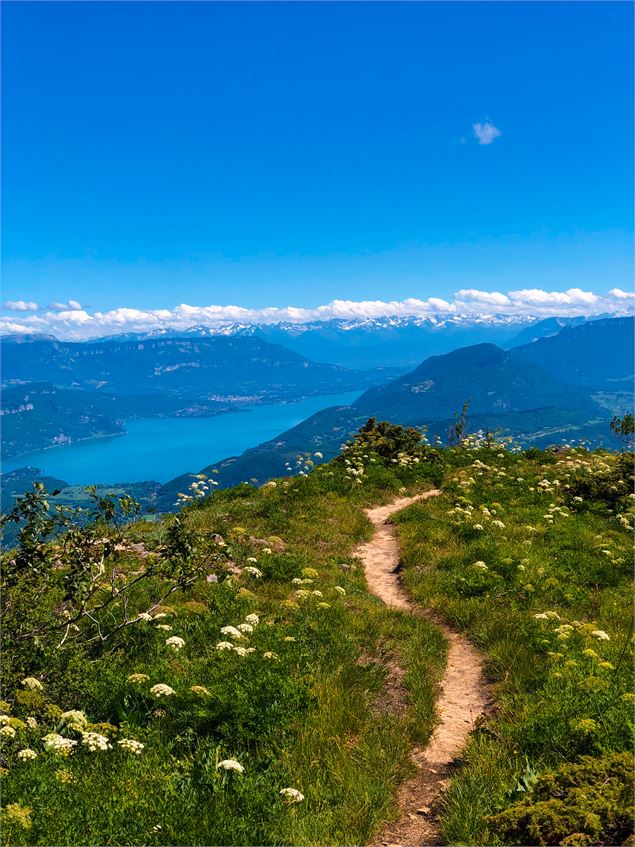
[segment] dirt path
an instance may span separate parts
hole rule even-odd
[[[395,529],[387,522],[391,516],[414,502],[440,494],[437,489],[412,497],[398,499],[387,505],[365,510],[375,529],[372,540],[357,549],[356,554],[363,561],[368,587],[389,606],[426,617],[437,625],[448,642],[448,659],[437,702],[439,722],[426,746],[414,748],[411,755],[418,773],[401,785],[397,796],[399,820],[387,824],[375,837],[373,844],[407,847],[438,844],[439,840],[435,810],[452,770],[452,764],[460,752],[478,717],[485,712],[490,699],[483,673],[483,660],[467,640],[451,629],[433,613],[421,608],[411,600],[402,587],[397,570],[400,560]]]

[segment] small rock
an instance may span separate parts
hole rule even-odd
[[[425,806],[416,810],[417,815],[420,815],[425,816],[429,815],[431,811],[430,807]]]

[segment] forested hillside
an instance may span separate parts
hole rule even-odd
[[[370,423],[334,461],[315,467],[304,457],[299,474],[255,488],[247,484],[218,492],[201,476],[182,495],[186,508],[155,523],[136,518],[132,500],[95,496],[83,512],[61,509],[51,518],[43,486],[19,501],[9,519],[22,521],[18,547],[2,557],[3,696],[2,709],[3,844],[369,844],[404,815],[398,789],[417,774],[408,752],[426,746],[441,717],[435,710],[439,681],[446,675],[447,630],[469,641],[486,678],[490,699],[461,756],[450,766],[441,799],[416,811],[445,844],[623,844],[632,835],[632,455],[572,448],[518,450],[493,438],[462,437],[453,449],[432,448],[415,430]],[[412,598],[413,608],[391,609],[369,593],[358,543],[375,538],[364,508],[433,489],[441,492],[406,508],[395,517],[402,563],[400,583]]]

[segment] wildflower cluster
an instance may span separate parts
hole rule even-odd
[[[180,507],[194,501],[208,497],[215,487],[219,485],[218,481],[211,479],[204,473],[195,474],[195,479],[188,487],[190,493],[178,492],[176,501],[172,504],[176,507]],[[217,473],[217,471],[212,472]]]
[[[306,453],[297,455],[293,464],[288,461],[285,464],[285,472],[290,475],[305,477],[312,471],[315,465],[315,459],[320,460],[324,457],[321,452],[310,453]]]

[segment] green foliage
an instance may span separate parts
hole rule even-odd
[[[397,425],[384,421],[379,422],[372,416],[360,429],[347,445],[347,449],[358,454],[368,453],[387,461],[397,460],[400,455],[407,454],[420,454],[422,450],[422,432],[416,428]]]
[[[437,609],[472,638],[485,653],[498,708],[468,743],[463,762],[446,797],[443,835],[450,844],[536,843],[537,836],[508,832],[493,815],[513,806],[523,794],[530,798],[533,778],[589,754],[596,758],[632,750],[632,534],[633,502],[627,481],[631,472],[626,456],[578,449],[514,452],[482,446],[470,455],[468,448],[448,455],[444,497],[411,507],[397,517],[407,585],[419,602]],[[545,810],[544,830],[548,830],[551,805],[533,810],[535,828]],[[453,465],[461,451],[464,466]],[[600,817],[601,827],[610,827],[610,820]],[[575,836],[576,828],[561,837]]]
[[[434,725],[435,686],[446,658],[444,641],[430,623],[389,611],[369,597],[351,549],[371,532],[363,507],[426,486],[432,469],[424,462],[366,462],[362,483],[353,485],[346,463],[333,463],[258,490],[246,485],[201,498],[160,522],[131,521],[120,503],[93,496],[85,511],[46,512],[38,505],[45,492],[37,490],[23,539],[31,539],[42,564],[32,574],[25,545],[7,554],[4,630],[3,673],[10,719],[19,721],[15,735],[2,736],[4,803],[17,805],[3,821],[3,844],[363,843],[390,812],[397,785],[409,772],[408,750],[415,740],[426,740]],[[382,711],[378,706],[386,674],[384,657],[399,655],[414,708],[402,714]],[[70,756],[45,747],[44,739],[53,732],[72,745]],[[300,805],[284,803],[279,791],[283,787],[296,787],[306,798]],[[81,732],[99,733],[107,749],[91,751]],[[225,759],[236,759],[244,773],[217,768]],[[144,746],[137,755],[118,743],[126,738]],[[80,709],[87,718],[83,726],[63,716]],[[245,629],[241,638],[221,632],[226,626]],[[19,758],[24,749],[34,750],[36,758]],[[26,561],[16,574],[17,557]],[[216,649],[224,641],[235,649]]]
[[[622,845],[633,832],[632,802],[633,794],[633,772],[632,757],[625,753],[597,757],[583,756],[577,764],[566,764],[555,770],[546,771],[538,776],[534,785],[524,798],[504,811],[486,819],[486,824],[508,843],[517,844],[561,845]]]
[[[627,449],[632,449],[634,441],[635,427],[634,418],[632,413],[627,413],[622,417],[614,416],[610,423],[610,428],[613,434],[624,444]]]
[[[418,431],[370,421],[339,459],[262,487],[244,485],[195,499],[178,514],[155,522],[134,520],[135,503],[92,492],[81,510],[47,509],[43,487],[15,505],[22,530],[17,549],[6,554],[3,572],[3,702],[0,735],[4,763],[2,844],[367,844],[380,823],[393,814],[397,786],[410,772],[408,752],[414,743],[425,743],[435,724],[434,700],[447,649],[438,629],[425,619],[389,610],[369,595],[353,549],[372,532],[363,508],[444,482],[445,495],[413,506],[397,517],[407,584],[414,596],[469,633],[486,654],[498,708],[469,741],[445,801],[444,836],[449,843],[586,843],[575,839],[616,837],[627,801],[615,786],[631,744],[632,704],[628,536],[632,512],[624,458],[579,450],[516,454],[491,437],[466,437],[457,449],[431,449]],[[384,685],[395,659],[406,670],[400,709],[387,708]],[[280,789],[292,786],[305,796],[300,804],[284,803]],[[586,797],[593,811],[587,823],[578,814]],[[235,759],[237,770],[218,765]]]
[[[451,447],[457,447],[461,445],[467,433],[467,415],[471,401],[468,398],[464,403],[460,412],[455,413],[455,421],[448,429],[448,442]]]

